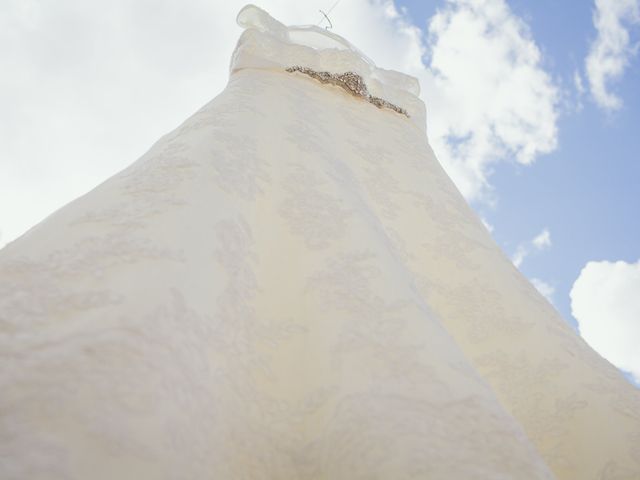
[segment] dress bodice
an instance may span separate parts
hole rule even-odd
[[[361,77],[366,87],[368,95],[365,99],[385,102],[405,112],[408,117],[419,126],[425,128],[425,106],[418,96],[421,90],[417,78],[395,71],[381,68],[343,37],[316,26],[286,26],[275,19],[263,10],[253,5],[247,5],[238,14],[237,23],[245,29],[239,40],[232,56],[230,71],[231,75],[237,71],[248,68],[280,69],[285,72],[287,68],[300,67],[319,73],[324,72],[338,76],[351,72]]]

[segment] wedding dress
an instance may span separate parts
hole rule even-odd
[[[237,18],[245,29],[234,52],[227,89],[171,133],[164,136],[139,161],[46,219],[0,252],[0,479],[168,479],[287,480],[518,479],[605,480],[640,479],[640,396],[613,367],[589,348],[505,257],[439,165],[427,142],[424,110],[416,78],[379,68],[342,38],[315,27],[286,27],[255,6],[246,6]]]

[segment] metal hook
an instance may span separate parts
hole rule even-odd
[[[323,15],[323,17],[329,22],[329,26],[326,26],[325,29],[327,29],[327,30],[331,28],[332,30],[333,26],[331,21],[325,12],[321,10],[318,11]]]

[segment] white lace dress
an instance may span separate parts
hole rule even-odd
[[[502,253],[441,168],[426,141],[424,108],[416,79],[377,67],[343,39],[317,28],[287,27],[250,5],[237,18],[245,30],[234,53],[229,83],[224,92],[163,138],[133,165],[62,209],[0,251],[0,478],[7,480],[118,479],[305,480],[504,479],[640,480],[640,396],[613,367],[584,344]]]

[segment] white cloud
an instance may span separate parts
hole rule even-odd
[[[544,281],[540,279],[536,278],[531,278],[530,281],[539,292],[551,303],[553,303],[553,295],[555,292],[555,287]]]
[[[585,92],[586,90],[582,77],[578,71],[576,70],[573,77],[574,85],[579,96],[582,96]]]
[[[493,233],[494,229],[494,226],[487,221],[484,217],[480,217],[480,219],[482,223],[485,227],[489,233]]]
[[[525,258],[531,254],[534,249],[539,251],[547,249],[552,245],[550,232],[546,227],[538,234],[532,240],[519,244],[515,252],[512,257],[512,261],[518,269],[522,264]]]
[[[517,247],[516,251],[512,257],[512,261],[516,267],[520,267],[529,252],[528,248],[526,248],[524,244],[522,244]]]
[[[492,166],[499,161],[514,160],[522,164],[531,164],[538,155],[552,151],[557,145],[557,114],[558,90],[541,65],[541,55],[526,24],[512,12],[503,0],[451,0],[429,21],[429,68],[431,77],[423,81],[431,121],[428,128],[434,149],[448,172],[468,199],[486,199],[490,191],[489,178]]]
[[[621,369],[631,373],[636,381],[640,382],[640,261],[635,263],[599,261],[590,261],[581,271],[570,292],[572,313],[578,323],[581,335],[597,352]]]
[[[581,112],[584,106],[583,103],[583,99],[587,90],[585,86],[583,78],[579,71],[575,69],[573,77],[573,81],[576,94],[574,98],[573,108],[575,112]]]
[[[234,24],[235,15],[246,1],[211,2],[207,0],[177,2],[70,0],[43,3],[35,0],[9,0],[0,3],[0,130],[5,135],[0,143],[0,223],[8,242],[44,217],[134,161],[160,137],[217,94],[226,85],[230,55],[241,30]],[[510,11],[504,0],[448,0],[429,22],[427,35],[408,21],[408,17],[389,0],[352,0],[339,3],[330,15],[336,33],[345,36],[381,66],[400,70],[419,77],[429,116],[428,134],[439,159],[468,200],[488,198],[490,170],[496,162],[514,159],[525,165],[556,146],[557,89],[541,66],[540,53],[525,24]],[[285,24],[304,24],[318,22],[318,9],[327,9],[326,1],[264,0],[260,5]]]
[[[628,26],[640,23],[640,0],[595,0],[596,9],[593,15],[593,21],[597,31],[596,39],[591,45],[585,64],[591,92],[596,103],[602,108],[609,110],[614,110],[622,107],[622,100],[608,89],[608,83],[621,77],[629,63],[630,57],[634,54],[636,49],[630,46]]]
[[[533,246],[537,249],[540,250],[547,248],[551,246],[551,239],[549,230],[546,227],[542,232],[535,237],[532,241]]]
[[[234,23],[236,8],[223,2],[213,8],[207,1],[191,1],[188,6],[180,3],[115,0],[108,2],[69,0],[49,2],[10,0],[0,2],[0,100],[0,220],[6,241],[10,241],[56,209],[85,192],[134,161],[162,135],[176,126],[225,86],[229,55],[240,30]]]

